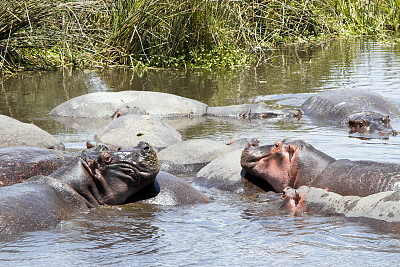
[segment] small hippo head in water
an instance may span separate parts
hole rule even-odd
[[[128,150],[109,151],[106,146],[100,146],[93,150],[81,153],[81,157],[86,164],[83,164],[87,172],[92,176],[97,188],[90,194],[80,193],[84,195],[94,195],[85,198],[95,205],[100,204],[122,204],[132,195],[148,185],[154,183],[156,176],[159,172],[160,168],[156,152],[147,142],[140,142],[138,146]]]
[[[295,140],[291,141],[286,139],[282,141],[277,141],[272,145],[258,146],[260,147],[249,146],[242,151],[241,160],[241,167],[254,176],[264,180],[269,183],[276,192],[282,192],[288,186],[295,188],[306,184],[331,162],[335,160],[334,159],[319,151],[310,145],[301,140]]]
[[[348,124],[350,128],[350,133],[377,133],[381,135],[389,135],[387,134],[397,135],[397,132],[391,127],[389,116],[371,115],[367,115],[369,116],[364,116],[348,120]]]

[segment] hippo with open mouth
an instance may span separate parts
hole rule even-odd
[[[129,150],[119,151],[96,151],[85,152],[67,165],[48,176],[35,176],[22,183],[0,188],[0,234],[7,234],[44,229],[56,226],[60,220],[66,219],[72,212],[96,207],[104,204],[113,205],[124,204],[130,198],[142,189],[154,183],[160,168],[156,152],[150,145],[140,141],[139,145]]]
[[[300,140],[295,140],[291,141],[286,139],[282,141],[277,141],[272,145],[258,146],[260,147],[248,146],[242,151],[241,160],[241,165],[247,172],[268,182],[276,192],[282,192],[287,187],[297,188],[304,185],[321,188],[325,188],[333,192],[344,195],[366,196],[380,192],[400,190],[400,164],[388,163],[383,163],[371,161],[353,161],[346,159],[337,160],[316,149],[312,145]]]

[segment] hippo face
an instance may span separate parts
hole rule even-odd
[[[257,147],[250,146],[244,149],[241,156],[241,165],[246,171],[255,176],[265,180],[271,185],[276,192],[282,192],[288,186],[293,187],[295,182],[298,171],[296,160],[300,151],[299,146],[293,143],[283,143],[286,141],[276,141],[275,144]]]
[[[389,116],[370,116],[368,117],[358,118],[353,120],[349,120],[350,133],[373,133],[375,132],[381,134],[379,135],[384,135],[391,134],[395,135],[396,133],[391,126]]]
[[[91,174],[99,192],[100,204],[122,204],[133,194],[150,184],[154,183],[157,174],[160,168],[156,152],[147,142],[140,142],[138,146],[128,150],[108,151],[105,146],[90,152],[84,153],[80,156],[85,158],[88,165],[88,170]]]

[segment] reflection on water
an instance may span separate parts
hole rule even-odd
[[[0,237],[0,265],[96,265],[101,264],[154,266],[199,265],[280,265],[298,263],[302,264],[343,265],[387,265],[398,262],[400,251],[400,234],[388,233],[347,221],[341,217],[329,217],[306,214],[294,214],[281,210],[274,204],[279,195],[245,196],[217,190],[198,187],[213,199],[212,203],[177,207],[142,205],[129,205],[114,207],[102,207],[83,213],[77,213],[52,230]],[[337,41],[319,46],[301,49],[287,49],[271,52],[270,61],[257,68],[235,73],[220,71],[191,70],[186,72],[179,70],[156,70],[138,74],[127,70],[85,71],[65,71],[45,73],[24,73],[18,76],[0,81],[0,114],[8,115],[25,122],[32,122],[61,139],[68,150],[79,150],[85,148],[86,141],[92,141],[94,133],[108,121],[61,118],[54,120],[46,115],[55,106],[76,96],[97,91],[146,90],[170,93],[198,100],[213,106],[263,101],[273,108],[297,107],[315,92],[337,88],[364,89],[379,93],[400,107],[400,54],[398,46],[385,46],[369,41]],[[167,120],[187,139],[208,137],[215,140],[226,141],[234,135],[260,139],[262,144],[272,143],[283,138],[303,139],[328,154],[336,158],[365,159],[389,162],[400,162],[400,136],[383,139],[371,139],[349,138],[348,129],[335,125],[318,124],[304,117],[299,120],[233,120],[218,118],[203,118],[175,120]],[[392,124],[395,129],[400,130],[400,119],[393,119]],[[184,177],[191,180],[189,175]]]

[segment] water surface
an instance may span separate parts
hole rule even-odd
[[[329,217],[306,214],[295,215],[274,206],[272,201],[277,195],[267,194],[258,198],[194,186],[213,198],[210,204],[187,205],[178,207],[129,204],[121,206],[102,207],[81,213],[77,213],[54,229],[29,233],[0,237],[0,262],[2,266],[30,265],[93,265],[174,266],[181,265],[256,266],[294,264],[345,265],[378,265],[383,266],[397,264],[400,256],[400,234],[390,233],[347,221],[341,217]],[[192,70],[156,70],[140,73],[124,70],[86,71],[64,71],[44,73],[26,73],[0,81],[0,114],[11,116],[24,122],[31,122],[61,139],[68,150],[77,151],[85,148],[86,141],[92,141],[94,133],[105,122],[93,120],[91,124],[65,124],[48,117],[46,113],[59,104],[78,95],[100,91],[144,90],[164,92],[195,99],[214,106],[263,101],[274,108],[297,107],[315,92],[341,88],[369,90],[381,94],[400,107],[400,55],[399,46],[389,46],[370,41],[350,41],[338,40],[331,43],[304,49],[285,49],[271,53],[269,60],[259,67],[239,72]],[[262,120],[246,121],[202,118],[195,122],[191,121],[178,129],[185,139],[204,138],[225,141],[233,136],[256,137],[265,145],[284,138],[303,139],[324,152],[336,158],[365,159],[386,162],[400,162],[400,136],[376,139],[357,138],[348,135],[348,129],[333,125],[318,124],[306,118],[298,120]],[[392,124],[395,129],[400,130],[400,119],[393,119]],[[190,182],[193,175],[182,175]]]

